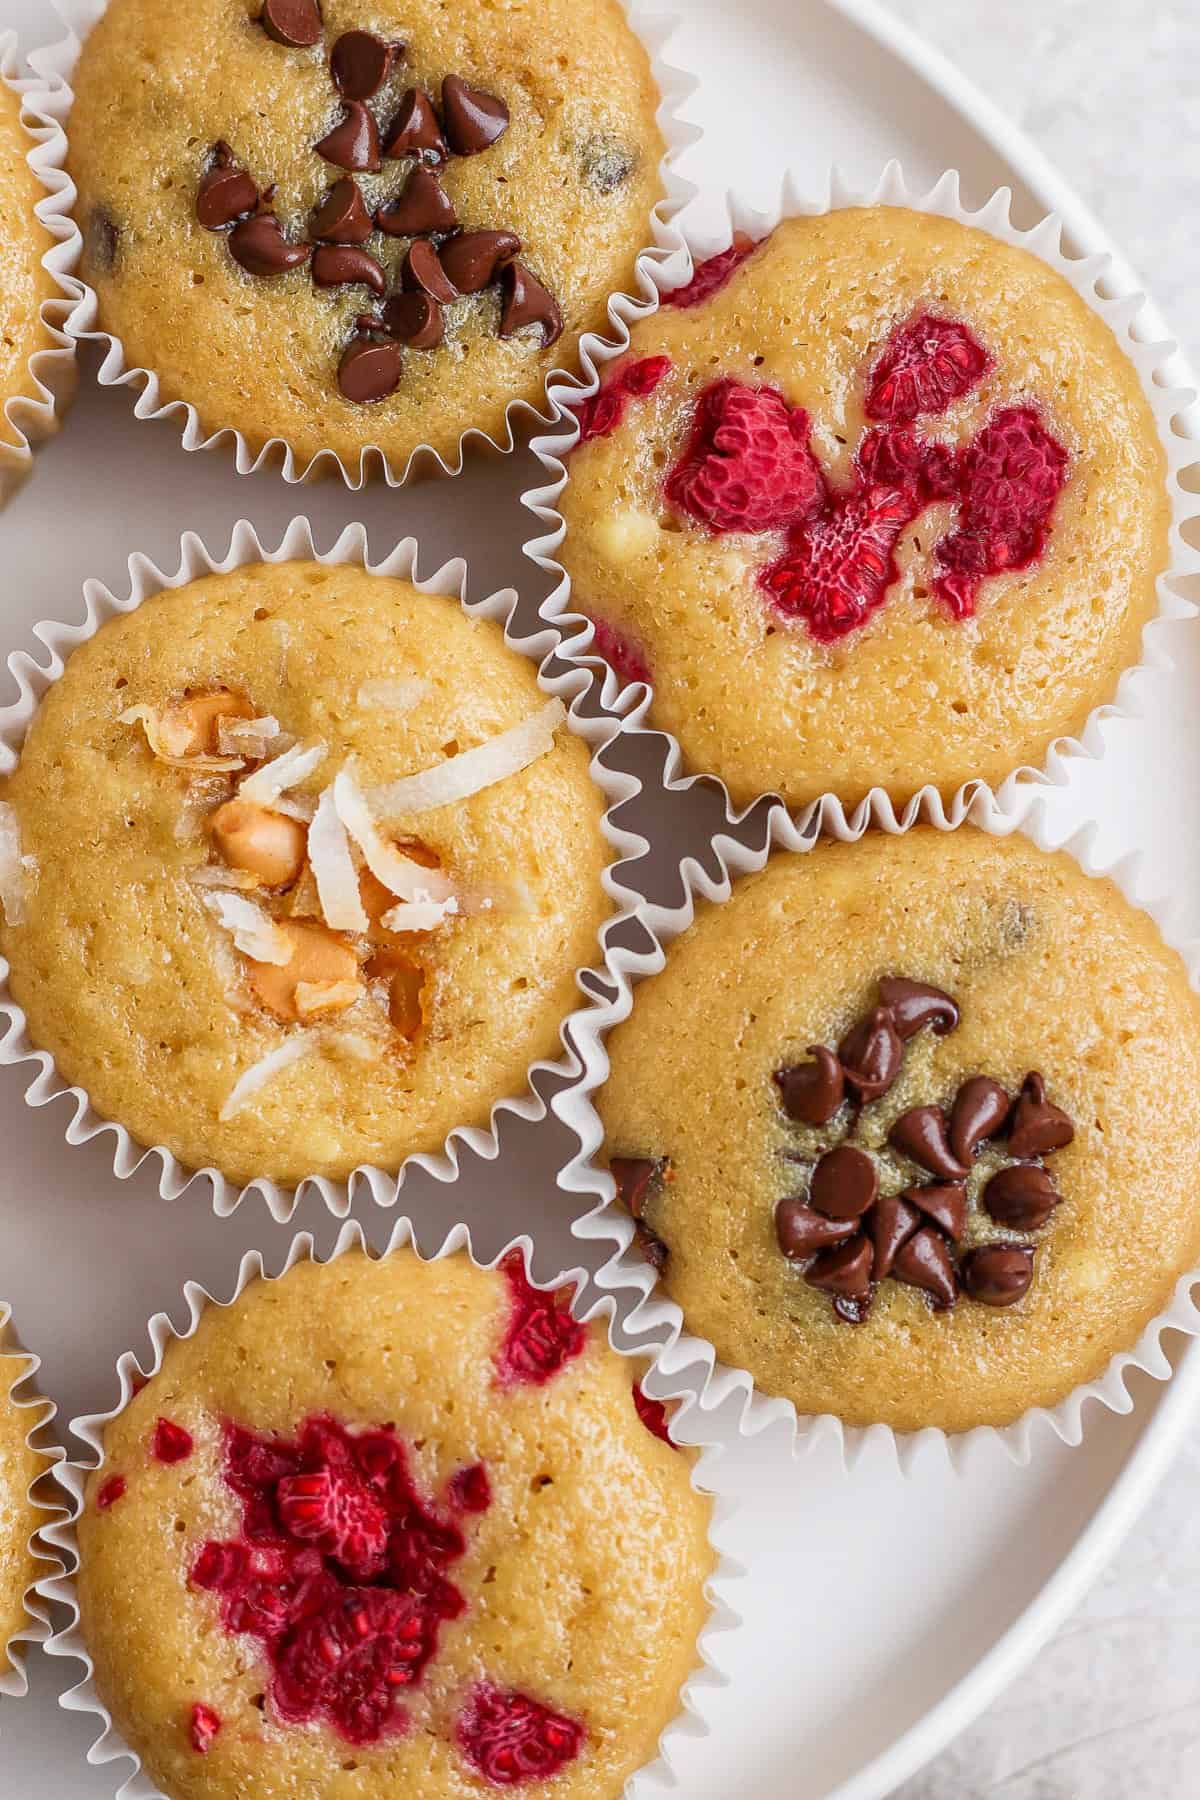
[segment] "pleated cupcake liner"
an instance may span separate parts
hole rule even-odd
[[[620,729],[619,721],[583,710],[592,680],[585,669],[552,667],[558,636],[548,627],[523,636],[515,623],[519,596],[509,588],[480,599],[469,599],[467,562],[455,557],[427,576],[419,573],[418,541],[407,537],[382,561],[371,560],[365,528],[348,526],[328,549],[319,548],[308,519],[297,517],[276,546],[266,546],[245,519],[235,526],[228,549],[216,555],[193,533],[183,534],[178,569],[168,573],[140,553],[128,559],[129,587],[121,596],[96,579],[84,583],[85,617],[77,624],[42,620],[32,630],[49,655],[44,663],[23,650],[10,655],[7,663],[19,689],[17,699],[0,709],[0,775],[16,767],[27,730],[45,692],[60,677],[69,654],[110,618],[134,610],[147,597],[207,576],[253,565],[313,559],[325,566],[360,565],[373,574],[408,579],[421,593],[456,596],[469,616],[501,624],[507,645],[538,665],[538,688],[567,706],[566,727],[591,748],[590,775],[607,802],[600,828],[614,855],[601,880],[614,910],[599,932],[596,967],[576,972],[577,986],[586,995],[603,976],[609,938],[637,910],[638,898],[623,882],[621,865],[645,852],[647,840],[615,823],[615,809],[641,793],[641,780],[608,767],[600,754]],[[196,1170],[186,1167],[163,1145],[142,1145],[118,1122],[100,1116],[83,1088],[65,1083],[51,1054],[32,1041],[24,1012],[11,995],[8,962],[0,956],[0,1064],[36,1069],[24,1098],[34,1110],[65,1100],[72,1111],[64,1136],[73,1147],[110,1134],[113,1172],[123,1182],[151,1160],[159,1163],[158,1188],[163,1199],[174,1201],[194,1184],[209,1186],[215,1214],[227,1217],[249,1193],[259,1193],[276,1221],[287,1221],[308,1189],[315,1190],[334,1216],[345,1216],[361,1193],[383,1207],[394,1205],[410,1168],[422,1168],[443,1184],[456,1179],[464,1152],[489,1162],[498,1157],[504,1119],[541,1120],[547,1109],[539,1084],[568,1074],[564,1018],[559,1032],[565,1055],[532,1063],[522,1093],[495,1098],[487,1127],[465,1124],[452,1129],[439,1152],[415,1151],[394,1170],[363,1164],[341,1182],[315,1173],[290,1186],[263,1175],[239,1187],[214,1166]]]
[[[44,1532],[62,1520],[65,1510],[53,1473],[66,1457],[51,1433],[58,1409],[38,1392],[36,1380],[41,1368],[41,1359],[26,1350],[12,1324],[11,1307],[0,1302],[0,1358],[7,1366],[5,1398],[24,1415],[22,1422],[27,1424],[25,1443],[45,1464],[30,1486],[26,1495],[38,1522],[29,1544],[40,1571],[25,1593],[26,1621],[1,1648],[8,1653],[9,1667],[0,1671],[0,1696],[22,1697],[27,1693],[26,1654],[30,1646],[44,1644],[50,1636],[50,1617],[36,1590],[43,1581],[59,1578],[65,1569],[61,1559],[46,1546]],[[0,1739],[4,1730],[0,1713]]]
[[[1200,422],[1188,429],[1187,411],[1195,401],[1196,380],[1174,340],[1146,337],[1157,322],[1143,294],[1118,287],[1109,255],[1072,256],[1064,241],[1063,221],[1053,212],[1027,230],[1013,223],[1011,190],[1002,186],[976,211],[963,204],[958,171],[946,171],[927,191],[912,188],[899,163],[892,160],[872,188],[857,188],[832,169],[826,194],[813,199],[796,173],[785,174],[777,203],[765,212],[730,192],[719,224],[695,228],[687,215],[680,221],[690,254],[685,268],[658,271],[660,296],[688,281],[695,264],[729,247],[738,232],[760,240],[786,218],[816,216],[844,208],[882,204],[934,214],[986,232],[1002,242],[1031,252],[1062,276],[1109,327],[1137,373],[1165,453],[1171,514],[1168,565],[1157,581],[1158,611],[1144,628],[1140,660],[1121,674],[1113,700],[1092,710],[1078,737],[1062,736],[1052,741],[1040,765],[1019,765],[991,790],[1004,808],[1015,809],[1026,784],[1064,785],[1073,758],[1102,756],[1106,720],[1138,718],[1144,712],[1144,677],[1173,669],[1170,627],[1196,617],[1197,609],[1180,584],[1200,574],[1200,493],[1185,486],[1183,475],[1196,461]],[[635,735],[656,739],[665,754],[664,779],[669,790],[686,791],[699,781],[719,791],[730,824],[742,822],[761,800],[737,810],[718,771],[690,767],[676,737],[651,723],[653,694],[644,682],[626,682],[594,648],[594,621],[573,608],[571,579],[559,557],[568,530],[558,506],[570,477],[569,457],[580,436],[573,405],[597,391],[605,366],[629,349],[629,332],[589,360],[587,387],[555,382],[549,390],[561,423],[531,445],[548,478],[522,498],[544,530],[525,545],[526,554],[555,584],[541,611],[564,634],[563,659],[588,667],[600,678],[602,704],[622,718]],[[978,781],[968,780],[945,798],[946,812],[955,819],[965,815]],[[815,800],[794,815],[801,827],[819,814],[823,801]],[[886,799],[883,788],[873,788],[858,806],[863,814]]]
[[[50,1657],[78,1662],[84,1672],[79,1682],[59,1697],[63,1710],[93,1716],[99,1730],[86,1758],[92,1766],[128,1760],[134,1768],[116,1791],[117,1800],[168,1800],[144,1773],[138,1755],[122,1740],[96,1688],[93,1664],[82,1633],[74,1579],[79,1566],[77,1525],[83,1510],[87,1475],[102,1461],[104,1433],[144,1382],[159,1373],[168,1344],[191,1337],[208,1307],[231,1308],[257,1278],[278,1279],[304,1260],[330,1265],[347,1252],[370,1249],[358,1221],[344,1223],[328,1256],[318,1256],[310,1233],[296,1235],[276,1276],[269,1274],[258,1251],[242,1257],[230,1298],[220,1300],[197,1282],[186,1282],[183,1291],[188,1321],[179,1329],[165,1312],[156,1313],[148,1323],[149,1355],[140,1358],[128,1350],[118,1359],[119,1400],[110,1410],[73,1419],[70,1430],[87,1448],[85,1457],[63,1463],[57,1475],[69,1502],[69,1515],[43,1534],[61,1559],[62,1574],[48,1575],[36,1586],[41,1599],[67,1609],[68,1620],[45,1646]],[[680,1711],[660,1736],[657,1759],[640,1770],[626,1785],[627,1800],[645,1800],[678,1787],[671,1765],[672,1748],[681,1738],[707,1735],[706,1697],[729,1684],[721,1663],[722,1639],[742,1624],[737,1607],[737,1585],[746,1571],[721,1548],[734,1507],[715,1491],[714,1472],[719,1450],[702,1448],[692,1468],[692,1488],[713,1500],[709,1539],[718,1563],[704,1590],[711,1608],[697,1645],[698,1662],[680,1693]],[[514,1237],[496,1257],[485,1261],[475,1255],[467,1226],[454,1224],[437,1250],[424,1257],[411,1220],[398,1218],[381,1255],[384,1259],[410,1246],[426,1264],[464,1253],[478,1269],[493,1269],[515,1250],[532,1280],[535,1246],[527,1234]],[[571,1312],[584,1324],[602,1320],[611,1349],[636,1364],[649,1360],[644,1348],[626,1348],[613,1332],[617,1306],[609,1296],[582,1307],[584,1271],[577,1268],[535,1285],[549,1292],[571,1283],[576,1289]],[[686,1401],[670,1419],[670,1433],[679,1444],[692,1445],[698,1420]],[[654,1395],[660,1388],[652,1373],[645,1390]]]
[[[968,822],[997,837],[1021,828],[1041,850],[1065,849],[1089,876],[1109,876],[1129,901],[1147,914],[1184,961],[1192,988],[1200,988],[1200,940],[1184,938],[1174,925],[1171,901],[1143,894],[1138,853],[1104,861],[1094,851],[1095,825],[1084,826],[1062,844],[1054,839],[1036,799],[1021,821],[1005,810],[984,783],[976,783],[947,807],[935,788],[927,788],[898,809],[883,795],[849,812],[831,797],[821,801],[800,824],[778,802],[764,813],[752,843],[722,833],[712,840],[715,872],[690,855],[679,866],[684,899],[673,905],[645,902],[638,916],[652,947],[615,946],[608,961],[614,984],[570,1024],[576,1079],[552,1100],[552,1111],[576,1136],[580,1147],[559,1176],[560,1187],[586,1206],[571,1228],[576,1239],[610,1255],[593,1277],[598,1289],[619,1296],[625,1330],[657,1346],[664,1394],[691,1397],[706,1415],[730,1401],[741,1437],[782,1425],[797,1457],[830,1442],[850,1468],[873,1444],[891,1445],[900,1467],[907,1470],[929,1445],[941,1445],[954,1471],[963,1470],[984,1440],[998,1440],[1016,1464],[1027,1464],[1043,1442],[1081,1443],[1089,1407],[1127,1415],[1136,1404],[1128,1380],[1137,1371],[1164,1382],[1173,1372],[1161,1340],[1168,1331],[1200,1338],[1200,1308],[1192,1292],[1200,1283],[1200,1266],[1179,1276],[1168,1305],[1147,1324],[1134,1345],[1114,1356],[1101,1374],[1077,1387],[1054,1407],[1032,1407],[1006,1427],[981,1426],[955,1434],[933,1427],[901,1433],[886,1425],[849,1426],[832,1414],[800,1415],[789,1400],[760,1391],[750,1371],[722,1364],[710,1343],[689,1331],[682,1309],[670,1298],[636,1245],[633,1220],[616,1199],[613,1178],[597,1159],[603,1148],[603,1131],[594,1100],[610,1073],[606,1035],[633,1010],[638,982],[664,969],[671,943],[693,922],[698,901],[726,902],[737,878],[763,870],[773,851],[808,853],[823,835],[848,844],[875,828],[900,837],[922,821],[948,833]]]
[[[4,504],[31,473],[34,448],[56,433],[77,387],[77,362],[74,342],[65,327],[72,306],[68,299],[51,297],[40,302],[39,315],[50,341],[29,358],[27,389],[6,401],[3,414],[12,441],[0,443],[0,504]],[[55,241],[41,259],[59,287],[77,260],[82,241],[69,213],[68,182],[64,171],[65,141],[36,113],[31,96],[42,91],[39,80],[22,76],[16,32],[0,31],[0,78],[22,100],[22,121],[32,139],[26,160],[46,194],[33,209]]]
[[[136,390],[135,417],[140,420],[171,420],[179,430],[185,451],[232,450],[238,474],[252,474],[277,462],[284,480],[292,485],[335,473],[355,492],[376,475],[397,489],[419,474],[457,475],[472,449],[508,456],[525,442],[529,429],[552,422],[556,415],[548,388],[575,379],[568,368],[553,370],[547,375],[541,405],[515,399],[506,409],[503,430],[494,436],[474,426],[460,435],[455,455],[448,459],[427,443],[416,446],[401,466],[394,466],[382,446],[366,444],[353,465],[328,448],[305,461],[283,437],[274,435],[258,448],[238,429],[204,420],[188,400],[163,400],[157,372],[130,364],[120,338],[100,328],[98,295],[80,274],[83,241],[74,220],[71,253],[54,270],[68,303],[66,328],[72,340],[97,344],[104,354],[97,376],[100,386]],[[649,242],[636,256],[634,292],[613,294],[606,302],[608,330],[620,335],[632,321],[656,309],[660,278],[675,279],[688,257],[675,217],[696,190],[676,173],[677,158],[702,135],[680,112],[699,84],[665,58],[679,20],[672,14],[654,12],[640,0],[622,0],[630,25],[650,54],[652,74],[661,97],[656,119],[667,146],[661,166],[665,193],[647,219]],[[105,10],[109,0],[52,0],[66,36],[30,56],[40,81],[29,97],[60,168],[66,159],[73,76],[84,39]],[[608,340],[603,331],[584,333],[576,350],[581,365],[589,371]],[[64,175],[67,216],[76,199],[75,185]]]

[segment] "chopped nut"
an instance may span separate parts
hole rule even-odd
[[[252,964],[247,971],[248,984],[262,1004],[282,1021],[294,1022],[302,1017],[296,993],[301,984],[325,988],[344,983],[358,984],[358,964],[353,948],[341,937],[319,924],[284,920],[279,922],[278,929],[292,944],[292,956],[284,966]]]
[[[248,702],[224,688],[208,694],[191,696],[164,710],[160,723],[160,732],[164,743],[170,746],[169,754],[177,757],[219,754],[218,723],[221,718],[253,718],[254,712]]]
[[[366,973],[370,979],[385,979],[389,981],[389,1015],[394,1028],[403,1036],[411,1041],[418,1035],[424,1019],[422,996],[425,984],[425,973],[419,964],[398,949],[383,949],[374,954],[367,966]]]
[[[363,992],[361,984],[355,979],[329,982],[316,982],[302,981],[296,984],[295,1005],[300,1018],[305,1019],[322,1012],[341,1011],[355,1004]]]
[[[247,801],[234,799],[219,807],[208,822],[208,829],[223,858],[232,868],[245,870],[257,876],[269,887],[289,886],[297,880],[304,866],[306,850],[306,830],[298,822]]]

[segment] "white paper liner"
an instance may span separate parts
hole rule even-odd
[[[18,699],[0,709],[0,775],[14,769],[30,722],[45,691],[58,678],[71,651],[114,615],[131,611],[148,595],[182,586],[202,576],[255,564],[314,559],[324,565],[362,565],[371,573],[410,580],[421,593],[458,596],[468,615],[493,620],[504,628],[506,644],[538,664],[538,686],[569,708],[566,723],[593,751],[588,771],[608,802],[600,827],[615,853],[601,880],[615,908],[599,934],[598,954],[603,962],[608,936],[637,909],[637,896],[622,883],[618,865],[645,852],[646,840],[614,823],[613,810],[642,790],[639,779],[607,767],[599,753],[621,727],[613,718],[586,716],[581,707],[592,681],[580,667],[550,672],[558,637],[548,629],[520,636],[514,619],[519,597],[509,588],[479,600],[467,600],[468,570],[463,558],[452,559],[429,575],[418,574],[419,545],[407,537],[383,561],[371,561],[365,528],[349,525],[327,551],[317,547],[307,518],[292,520],[277,547],[266,547],[245,519],[235,526],[228,550],[216,557],[193,532],[181,538],[179,568],[168,574],[140,553],[129,557],[130,590],[121,597],[95,579],[84,584],[85,616],[80,624],[40,621],[32,631],[50,653],[45,666],[23,650],[9,655],[8,666],[19,687]],[[194,1182],[209,1182],[216,1215],[228,1216],[248,1193],[259,1193],[277,1221],[288,1219],[308,1187],[315,1189],[335,1216],[346,1216],[360,1191],[384,1207],[394,1204],[410,1167],[421,1167],[442,1183],[456,1179],[463,1149],[487,1161],[498,1157],[500,1121],[507,1115],[534,1122],[546,1116],[546,1102],[534,1084],[537,1078],[563,1076],[571,1069],[569,1056],[533,1063],[522,1094],[496,1098],[487,1127],[456,1126],[438,1152],[414,1152],[393,1172],[363,1164],[342,1182],[312,1174],[291,1187],[263,1176],[239,1187],[214,1167],[189,1170],[165,1146],[141,1146],[120,1124],[100,1117],[82,1087],[65,1085],[50,1054],[38,1048],[28,1034],[25,1015],[8,991],[8,962],[0,956],[0,1019],[7,1020],[0,1041],[0,1065],[36,1065],[38,1072],[25,1093],[26,1102],[37,1109],[68,1095],[74,1111],[64,1133],[69,1144],[81,1145],[107,1132],[113,1136],[113,1173],[125,1181],[151,1157],[160,1160],[159,1191],[164,1200],[175,1200]],[[576,984],[589,993],[596,971],[579,971]]]
[[[1200,1313],[1191,1291],[1200,1281],[1200,1267],[1179,1278],[1169,1305],[1148,1324],[1133,1347],[1115,1356],[1101,1375],[1075,1389],[1053,1408],[1034,1407],[1006,1427],[981,1426],[955,1434],[932,1427],[905,1434],[884,1424],[853,1428],[831,1414],[801,1416],[789,1400],[760,1392],[749,1372],[722,1364],[710,1343],[687,1332],[682,1309],[670,1299],[636,1246],[633,1220],[616,1200],[614,1179],[595,1159],[603,1144],[603,1130],[592,1099],[609,1075],[606,1034],[632,1010],[637,982],[665,967],[668,945],[692,922],[698,899],[725,902],[737,877],[761,870],[775,849],[807,853],[822,835],[854,843],[871,827],[899,836],[921,821],[950,832],[969,822],[998,837],[1020,828],[1043,850],[1064,849],[1089,875],[1110,877],[1130,902],[1150,914],[1166,941],[1182,955],[1192,986],[1200,989],[1200,940],[1183,940],[1172,928],[1170,901],[1141,893],[1136,852],[1106,863],[1093,853],[1094,825],[1085,826],[1061,844],[1049,832],[1044,807],[1034,796],[1019,816],[1003,808],[984,783],[975,783],[947,808],[935,788],[925,788],[898,811],[885,796],[875,796],[849,813],[831,796],[817,803],[799,824],[778,801],[767,810],[752,844],[721,833],[712,840],[718,871],[715,876],[690,856],[679,865],[684,897],[677,906],[645,902],[638,919],[655,942],[650,950],[611,946],[608,961],[615,988],[572,1019],[570,1035],[580,1079],[552,1099],[552,1110],[578,1137],[581,1149],[560,1174],[559,1187],[593,1202],[571,1228],[580,1241],[613,1246],[612,1254],[593,1278],[599,1288],[620,1294],[625,1332],[646,1334],[659,1350],[663,1394],[696,1396],[704,1413],[733,1398],[741,1435],[753,1436],[778,1422],[789,1428],[797,1457],[827,1439],[839,1449],[849,1467],[875,1442],[892,1445],[902,1469],[908,1470],[925,1445],[942,1445],[953,1469],[963,1469],[982,1439],[997,1439],[1019,1465],[1027,1463],[1041,1441],[1052,1436],[1071,1446],[1081,1443],[1089,1402],[1126,1415],[1135,1404],[1126,1379],[1135,1370],[1163,1382],[1173,1373],[1161,1341],[1167,1330],[1200,1337]]]
[[[15,442],[0,444],[0,505],[4,504],[31,473],[34,448],[55,433],[77,387],[76,346],[64,327],[72,307],[68,300],[53,297],[43,300],[38,312],[51,342],[29,358],[27,391],[13,396],[4,407],[4,419]],[[32,139],[26,160],[46,193],[33,210],[55,240],[41,260],[61,288],[66,272],[76,263],[82,239],[69,213],[68,183],[63,167],[66,146],[60,132],[48,125],[35,109],[30,96],[43,90],[40,81],[21,76],[16,32],[4,31],[0,33],[0,77],[22,100],[22,122]]]
[[[1062,219],[1050,213],[1029,230],[1018,229],[1011,217],[1012,190],[1000,187],[977,212],[962,204],[958,171],[946,171],[926,193],[912,190],[898,162],[891,161],[873,188],[857,190],[832,169],[826,196],[813,200],[795,173],[785,175],[777,205],[764,212],[730,194],[726,196],[726,217],[716,229],[694,229],[686,216],[680,222],[695,263],[728,248],[738,231],[761,240],[785,217],[814,215],[854,206],[886,204],[933,213],[985,231],[1005,243],[1030,251],[1060,273],[1108,325],[1138,374],[1165,450],[1171,516],[1168,566],[1157,582],[1158,613],[1144,628],[1141,661],[1122,672],[1113,701],[1092,711],[1078,738],[1060,737],[1051,744],[1040,767],[1020,765],[993,790],[1003,806],[1014,807],[1025,784],[1064,785],[1072,757],[1098,758],[1103,752],[1102,726],[1107,719],[1140,717],[1144,708],[1143,674],[1173,669],[1169,624],[1196,617],[1197,607],[1182,594],[1177,583],[1200,570],[1200,494],[1184,486],[1180,476],[1196,459],[1195,443],[1183,430],[1179,416],[1194,397],[1194,378],[1173,341],[1146,341],[1146,301],[1139,291],[1118,289],[1109,255],[1071,257],[1064,248]],[[626,682],[593,649],[593,620],[571,608],[571,580],[558,557],[567,529],[557,505],[569,478],[568,454],[578,441],[579,424],[569,405],[597,391],[603,367],[629,349],[627,331],[618,342],[601,348],[589,360],[590,384],[553,383],[549,392],[563,422],[558,429],[534,439],[531,447],[547,472],[547,482],[523,495],[523,502],[546,529],[526,544],[525,553],[557,583],[541,610],[565,635],[562,659],[586,665],[601,677],[601,700],[638,735],[656,738],[665,749],[664,779],[669,789],[686,790],[699,780],[719,791],[732,824],[744,819],[760,800],[736,811],[724,782],[711,770],[689,768],[677,738],[647,723],[653,695],[644,682]],[[691,279],[691,259],[678,274],[676,262],[655,272],[662,293]],[[948,812],[956,819],[963,817],[977,783],[968,779],[948,800]],[[816,815],[819,799],[796,813],[800,825]],[[861,804],[867,806],[883,800],[884,790],[876,787]],[[1184,526],[1191,528],[1194,544],[1185,539]]]
[[[25,1594],[27,1621],[3,1647],[7,1650],[11,1666],[0,1672],[0,1696],[22,1697],[29,1691],[24,1659],[28,1645],[45,1643],[51,1633],[49,1619],[37,1591],[43,1581],[60,1578],[65,1564],[45,1546],[44,1532],[62,1519],[65,1508],[58,1502],[53,1471],[65,1460],[65,1453],[50,1436],[50,1428],[57,1415],[57,1408],[37,1391],[36,1377],[42,1365],[38,1357],[26,1351],[11,1323],[11,1307],[0,1302],[0,1355],[9,1359],[14,1372],[6,1391],[6,1398],[27,1416],[26,1445],[44,1459],[46,1466],[31,1484],[27,1495],[39,1521],[31,1542],[37,1563],[44,1565]],[[0,1737],[3,1729],[3,1713],[0,1709]]]
[[[284,438],[272,437],[258,451],[234,427],[205,428],[195,407],[184,401],[163,402],[156,373],[128,365],[121,340],[98,329],[99,302],[96,293],[78,274],[83,238],[75,225],[72,257],[54,269],[69,303],[66,327],[72,338],[101,345],[105,353],[96,377],[102,386],[139,389],[133,415],[140,420],[174,419],[181,427],[183,447],[189,451],[233,448],[238,474],[250,474],[277,461],[284,480],[293,485],[336,471],[351,489],[359,490],[375,475],[400,488],[416,473],[458,474],[471,447],[509,454],[522,442],[521,427],[551,423],[557,411],[547,395],[540,407],[518,399],[507,406],[502,433],[494,437],[475,427],[464,432],[450,461],[428,444],[417,445],[402,467],[393,467],[382,447],[366,445],[354,468],[328,448],[306,461],[298,457]],[[650,10],[643,0],[622,0],[630,25],[650,54],[652,74],[661,96],[656,119],[666,145],[661,168],[664,192],[647,222],[651,243],[639,253],[635,268],[635,293],[610,296],[606,308],[611,331],[620,334],[631,320],[656,309],[659,273],[672,276],[686,265],[687,252],[674,219],[697,190],[675,172],[676,159],[701,136],[698,128],[681,119],[680,109],[699,84],[663,56],[679,22],[671,15]],[[84,38],[105,9],[108,0],[53,0],[55,10],[68,35],[56,44],[33,53],[29,61],[41,79],[30,100],[53,143],[59,165],[66,158],[66,124],[73,100],[71,82]],[[593,357],[609,339],[596,332],[583,334],[576,353],[582,366],[590,372]],[[569,370],[550,370],[544,387],[574,379]],[[65,176],[67,209],[76,199],[75,185]]]
[[[87,1446],[87,1459],[63,1462],[57,1477],[70,1502],[69,1517],[46,1530],[47,1539],[61,1555],[65,1575],[47,1576],[36,1585],[40,1597],[69,1609],[70,1619],[45,1645],[49,1656],[73,1659],[84,1666],[84,1679],[59,1697],[63,1710],[93,1715],[100,1727],[86,1759],[95,1766],[126,1758],[134,1771],[119,1788],[116,1800],[167,1800],[142,1771],[141,1761],[119,1736],[94,1684],[94,1668],[79,1627],[79,1612],[73,1579],[79,1565],[76,1525],[83,1511],[86,1476],[102,1461],[104,1432],[133,1396],[135,1382],[157,1375],[169,1342],[192,1336],[207,1306],[231,1307],[256,1278],[278,1279],[300,1261],[332,1262],[349,1251],[369,1248],[360,1224],[352,1219],[343,1225],[328,1256],[317,1255],[311,1233],[294,1237],[278,1276],[269,1275],[258,1251],[243,1256],[231,1298],[220,1301],[195,1281],[183,1287],[189,1320],[180,1330],[163,1311],[149,1320],[150,1354],[144,1365],[128,1350],[117,1361],[121,1397],[110,1411],[74,1418],[69,1429]],[[704,1590],[712,1609],[698,1639],[699,1662],[680,1693],[680,1711],[659,1737],[657,1760],[644,1766],[626,1785],[628,1800],[645,1800],[678,1787],[670,1762],[673,1741],[685,1736],[707,1735],[706,1695],[729,1684],[720,1664],[720,1640],[741,1623],[733,1597],[745,1569],[721,1549],[725,1523],[732,1515],[733,1503],[715,1492],[714,1473],[720,1450],[701,1448],[692,1470],[692,1488],[713,1498],[710,1542],[719,1560]],[[513,1250],[519,1250],[532,1280],[534,1245],[527,1235],[517,1237],[487,1263],[475,1256],[468,1227],[457,1223],[432,1255],[424,1258],[411,1220],[398,1219],[381,1254],[385,1257],[409,1246],[428,1263],[465,1251],[478,1268],[493,1268]],[[610,1347],[618,1354],[638,1362],[654,1355],[639,1346],[628,1350],[614,1336],[615,1303],[603,1297],[584,1310],[579,1303],[587,1278],[580,1268],[533,1285],[549,1290],[571,1282],[577,1288],[571,1312],[583,1323],[603,1319]],[[671,1417],[669,1431],[682,1444],[693,1444],[699,1420],[686,1400]],[[657,1394],[663,1385],[650,1380],[646,1391]]]

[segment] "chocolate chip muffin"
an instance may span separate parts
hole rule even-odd
[[[58,291],[42,260],[54,242],[49,231],[33,210],[46,194],[27,160],[33,141],[21,123],[21,97],[0,79],[0,249],[0,500],[28,471],[27,451],[29,415],[26,403],[38,399],[38,385],[29,366],[32,358],[57,346],[41,309]],[[51,422],[40,412],[38,434],[44,437]]]
[[[163,401],[190,401],[208,430],[235,427],[254,449],[279,436],[306,462],[329,448],[351,469],[372,444],[399,470],[423,443],[451,462],[468,430],[503,439],[510,402],[541,403],[548,370],[572,363],[580,334],[603,325],[608,297],[630,287],[661,189],[658,96],[647,57],[617,0],[546,0],[537,9],[417,0],[194,0],[111,0],[84,44],[75,77],[70,159],[86,246],[82,272],[98,293],[100,328],[121,340],[128,363],[157,374]]]
[[[742,878],[725,905],[704,905],[610,1038],[611,1074],[598,1099],[610,1169],[666,1291],[726,1364],[748,1369],[764,1392],[789,1398],[800,1412],[904,1430],[1005,1425],[1034,1405],[1051,1407],[1133,1345],[1200,1253],[1194,1170],[1200,1150],[1200,1008],[1179,958],[1109,881],[1088,879],[1070,857],[964,827],[949,835],[927,828],[774,856],[762,872]]]
[[[1021,764],[1039,765],[1054,738],[1077,734],[1139,656],[1142,630],[1157,610],[1156,582],[1169,563],[1166,457],[1137,372],[1107,325],[1057,271],[1030,253],[953,220],[880,205],[785,220],[760,246],[741,239],[633,330],[628,355],[608,365],[600,392],[581,406],[582,435],[559,506],[568,528],[560,557],[572,580],[572,607],[598,621],[597,649],[626,677],[653,685],[649,722],[675,736],[691,769],[719,775],[740,807],[771,791],[798,807],[829,791],[851,805],[877,785],[901,801],[929,782],[947,795],[974,777],[998,784]]]
[[[245,1800],[249,1795],[381,1800],[408,1793],[457,1800],[516,1786],[559,1800],[615,1800],[679,1709],[681,1689],[696,1665],[713,1557],[707,1539],[711,1503],[691,1486],[692,1454],[670,1443],[660,1409],[639,1393],[640,1365],[612,1351],[599,1327],[574,1321],[569,1294],[531,1288],[519,1252],[486,1271],[461,1254],[426,1266],[407,1250],[376,1261],[359,1252],[253,1284],[230,1309],[210,1307],[192,1339],[169,1344],[162,1368],[105,1430],[103,1464],[90,1478],[79,1528],[81,1621],[99,1695],[153,1782],[172,1800]]]

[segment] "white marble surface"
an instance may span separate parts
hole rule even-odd
[[[1003,1697],[935,1762],[903,1786],[893,1800],[1189,1800],[1200,1793],[1200,1420],[1192,1440],[1130,1538],[1079,1610]],[[1042,146],[1108,227],[1153,288],[1175,332],[1195,357],[1200,348],[1200,11],[1197,0],[885,0],[897,15],[937,43]]]

